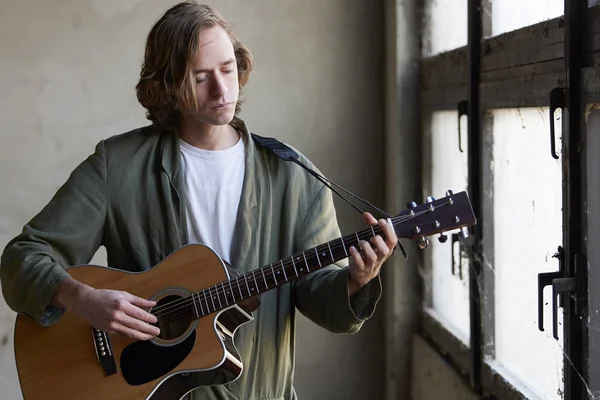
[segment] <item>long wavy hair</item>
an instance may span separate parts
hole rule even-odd
[[[177,131],[183,114],[197,107],[195,84],[191,64],[199,49],[199,35],[204,29],[219,26],[227,32],[232,42],[237,65],[240,91],[247,82],[253,66],[253,59],[250,50],[237,39],[230,24],[212,7],[191,1],[185,1],[170,8],[154,25],[149,33],[146,44],[145,55],[136,89],[138,101],[147,110],[146,117],[161,129]],[[237,115],[241,109],[241,100],[237,101],[235,112]]]

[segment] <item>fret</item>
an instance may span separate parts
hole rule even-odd
[[[240,292],[240,300],[243,300],[244,298],[243,294],[241,290],[240,277],[237,277],[236,280],[239,292]]]
[[[222,309],[223,308],[219,294],[217,287],[215,285],[214,289],[215,293],[216,296],[213,296],[217,298],[219,305],[219,309]]]
[[[200,317],[196,304],[194,296],[194,293],[192,293],[192,300],[194,307],[194,308],[196,312],[196,318],[200,318]]]
[[[206,295],[206,289],[202,291],[206,305],[208,313],[212,312],[210,311],[210,307],[208,301],[208,299]]]
[[[293,267],[297,276],[299,276],[299,274],[296,268],[296,266],[292,256],[291,258],[290,256],[291,262],[292,260]]]
[[[217,309],[215,305],[213,296],[212,295],[210,288],[208,289],[209,291],[209,296],[213,305],[213,310],[216,311]]]
[[[376,235],[376,234],[373,226],[371,226],[371,228],[373,236],[374,238]]]
[[[247,276],[245,274],[244,276],[244,280],[246,284],[248,291],[248,296],[251,296],[251,293],[249,285],[247,280]]]
[[[356,246],[359,247],[360,250],[360,239],[358,235],[358,232],[355,232],[356,238],[357,238],[357,242]]]
[[[255,274],[256,270],[253,270],[252,273],[253,278],[254,278],[256,290],[257,294],[259,291],[258,285]]]
[[[270,265],[272,272],[273,277],[275,282],[275,286],[276,285],[279,283],[276,276],[274,269],[272,264],[270,264]]]
[[[314,248],[315,252],[316,256],[317,256],[317,260],[319,264],[319,267],[322,267],[318,252],[316,247]]]
[[[286,273],[285,268],[281,260],[280,260],[282,267],[282,268],[286,282],[288,281],[288,278]]]
[[[236,301],[233,288],[232,285],[232,280],[230,280],[232,279],[228,280],[233,301],[235,303]]]
[[[221,282],[222,289],[224,297],[224,299],[227,307],[229,304],[229,303],[226,291],[224,286],[224,282]]]
[[[348,257],[348,254],[344,239],[342,238],[339,239],[342,244],[342,246],[344,250],[346,257]]]
[[[335,258],[334,258],[330,244],[330,242],[327,242],[327,244],[329,251],[332,261],[333,262],[335,262]]]
[[[263,268],[260,269],[263,277],[263,279],[265,283],[265,288],[267,291],[269,287],[267,282],[266,279]]]
[[[306,258],[305,252],[302,252],[302,253],[304,260],[305,263],[307,268],[308,272],[310,272],[310,268]]]
[[[206,315],[205,311],[204,311],[200,297],[198,292],[197,291],[196,295],[198,298],[198,303],[199,303],[202,314],[202,315]]]

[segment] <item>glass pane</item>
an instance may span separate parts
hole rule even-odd
[[[562,339],[558,341],[552,338],[551,289],[546,287],[544,302],[544,332],[538,331],[537,304],[537,273],[558,271],[558,260],[552,257],[562,243],[562,211],[561,160],[554,160],[550,154],[548,108],[525,109],[493,111],[493,145],[494,229],[495,341],[496,361],[515,378],[544,399],[561,399],[563,371]],[[561,135],[560,123],[557,123],[557,137]],[[562,318],[558,319],[559,331],[562,331]]]
[[[492,35],[497,35],[558,17],[564,14],[564,0],[485,0],[491,1],[492,23]]]
[[[586,108],[585,128],[587,132],[585,149],[587,177],[586,182],[586,211],[588,228],[586,234],[588,245],[587,251],[589,268],[588,273],[588,310],[594,310],[588,314],[588,320],[590,351],[588,375],[593,378],[589,380],[590,386],[589,390],[593,393],[600,394],[600,380],[595,377],[600,376],[600,358],[598,351],[600,340],[600,315],[596,310],[600,310],[600,269],[596,267],[600,262],[600,247],[596,245],[600,240],[600,156],[600,135],[596,134],[600,131],[600,104],[587,103]]]
[[[433,308],[462,340],[468,343],[470,335],[469,307],[468,264],[463,258],[462,265],[462,280],[459,275],[459,245],[452,246],[452,232],[447,232],[448,238],[447,243],[439,243],[435,237],[430,239],[431,244],[428,250],[431,254],[432,262],[432,292]],[[448,189],[458,192],[466,190],[468,173],[466,134],[462,135],[464,153],[460,152],[458,144],[458,127],[457,112],[444,112],[433,113],[432,120],[432,147],[431,151],[432,177],[432,196],[437,197],[443,197]],[[461,127],[466,130],[466,122],[461,122]],[[454,275],[452,274],[453,266],[453,251],[454,253]]]
[[[468,40],[467,29],[467,0],[426,0],[426,7],[425,14],[426,18],[423,48],[423,56],[430,56],[467,45]]]

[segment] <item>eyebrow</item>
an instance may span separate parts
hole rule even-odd
[[[233,58],[223,62],[221,65],[221,67],[229,65],[234,63],[235,61],[235,59]],[[194,74],[204,73],[209,72],[212,70],[210,69],[197,69],[199,70],[194,70]]]

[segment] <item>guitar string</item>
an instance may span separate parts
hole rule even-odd
[[[211,314],[223,308],[221,301],[223,299],[227,306],[235,304],[241,300],[236,300],[225,291],[217,287],[218,284],[188,296],[175,300],[164,305],[168,309],[161,309],[159,313],[153,313],[157,318],[161,318],[163,323],[176,321],[189,317],[189,313],[197,313],[198,318]],[[240,287],[242,288],[242,300],[253,296],[261,293],[258,283],[259,281],[255,274],[258,269],[246,274],[232,279],[226,282],[222,282],[224,289],[229,288],[231,293],[239,293]],[[268,286],[282,281],[275,276],[285,268],[290,273],[295,276],[295,273],[289,269],[293,266],[292,257],[282,260],[284,267],[282,267],[280,262],[276,262],[277,266],[270,264],[264,268],[274,271],[264,275],[267,282],[267,290],[273,287]],[[330,247],[333,253],[342,248],[342,239],[346,247],[356,242],[356,237],[353,233],[344,238],[335,239],[341,243]],[[368,229],[360,233],[356,232],[360,239],[372,237],[372,231]],[[257,290],[254,294],[250,292],[250,287]],[[314,248],[306,251],[312,253]],[[264,281],[259,273],[260,281]],[[253,283],[249,283],[253,279],[257,281]],[[211,304],[214,304],[213,309],[211,312]],[[323,252],[325,244],[317,247],[323,247]],[[197,303],[200,302],[200,307],[196,306]],[[204,312],[204,308],[208,310],[208,313]],[[374,227],[377,235],[378,229]],[[315,258],[312,254],[308,256]],[[270,280],[266,277],[270,275]],[[204,292],[208,290],[208,295]],[[294,258],[299,256],[297,253]]]
[[[235,300],[234,290],[239,292],[244,283],[249,287],[249,278],[254,279],[256,284],[250,284],[257,290],[257,294],[261,293],[256,276],[257,269],[246,274],[221,283],[205,289],[201,291],[154,308],[152,312],[157,318],[165,316],[179,310],[186,312],[194,309],[194,305],[196,301],[200,302],[202,310],[205,304],[209,312],[211,302],[215,310],[209,313],[217,312],[216,305],[219,304],[222,308],[221,298],[224,298],[227,307],[230,305],[230,299],[233,298],[233,304],[244,299]],[[367,238],[372,237],[372,230],[367,228],[360,233],[351,234],[346,237],[342,237],[329,243],[338,241],[341,244],[335,244],[327,247],[327,250],[337,251],[355,242],[355,234],[361,240]],[[277,262],[277,267],[272,264],[263,268],[272,269],[277,273],[287,270],[293,265],[292,257],[298,257],[298,254]],[[429,208],[410,216],[409,215],[392,218],[392,224],[402,223],[431,211]],[[272,283],[280,283],[275,275],[270,272]],[[241,292],[248,292],[246,298],[253,296],[246,286]],[[372,228],[377,231],[381,234],[381,228],[378,226]],[[324,251],[325,243],[310,250],[315,250],[322,246]],[[227,294],[226,287],[230,289],[231,297]],[[223,286],[223,290],[219,289],[218,285]],[[209,315],[202,311],[202,316]],[[442,204],[442,206],[448,204],[447,202]],[[315,257],[310,254],[309,257]]]
[[[264,268],[270,271],[263,277],[259,274],[258,279],[255,272],[260,272],[260,269],[251,271],[244,275],[222,282],[225,292],[215,286],[222,284],[214,285],[199,292],[189,295],[152,309],[152,313],[157,317],[161,317],[184,306],[186,312],[194,308],[194,302],[200,302],[201,309],[207,308],[211,309],[210,303],[220,304],[219,302],[224,296],[226,304],[235,303],[242,300],[235,300],[235,293],[242,291],[242,299],[254,296],[250,291],[250,287],[257,289],[257,294],[261,293],[258,282],[267,280],[267,285],[278,283],[281,281],[276,277],[285,269],[288,273],[294,265],[292,258],[300,257],[303,253],[300,253],[274,263],[270,264]],[[339,238],[332,241],[340,243],[331,245],[332,252],[336,252],[345,247],[347,248],[356,241],[356,236],[353,233],[345,238]],[[357,235],[362,239],[372,237],[372,231],[368,229]],[[376,233],[382,233],[376,231],[381,231],[378,227],[374,227]],[[320,246],[324,248],[325,244],[316,247],[317,250]],[[309,254],[309,257],[314,258],[314,255]],[[227,294],[227,288],[232,295]],[[233,296],[233,302],[228,301]],[[257,280],[252,284],[251,280]],[[303,261],[301,265],[305,265]],[[291,274],[295,274],[292,270]]]
[[[214,311],[208,313],[202,312],[202,316],[204,316],[217,311],[217,303],[223,308],[220,300],[222,294],[227,306],[230,306],[229,297],[226,291],[221,291],[215,284],[213,286],[188,296],[172,301],[168,303],[152,309],[152,313],[158,317],[163,317],[178,310],[188,311],[192,310],[196,301],[200,302],[201,309],[204,309],[204,304],[210,312],[212,302]],[[261,269],[257,269],[239,277],[227,281],[229,289],[232,290],[233,304],[244,299],[235,300],[234,290],[240,291],[241,287],[245,283],[247,287],[243,288],[243,292],[247,292],[246,298],[254,296],[249,292],[249,278],[257,280],[255,273]],[[362,233],[358,233],[337,239],[341,243],[330,247],[336,251],[341,249],[341,244],[346,247],[355,242],[355,235],[362,239],[372,237],[372,231],[367,228]],[[392,218],[393,225],[394,224],[403,222],[432,211],[429,208],[413,215],[401,216]],[[276,272],[280,272],[284,270],[288,270],[290,265],[291,257],[287,257],[287,261],[281,260],[288,265],[280,266],[281,263],[277,263],[277,266],[270,265],[264,268],[271,268]],[[269,275],[273,275],[273,283],[281,282],[272,274]],[[257,294],[261,293],[260,290],[256,284]],[[381,233],[380,227],[373,227],[377,230]],[[225,290],[225,281],[221,283]],[[324,244],[315,248],[324,246]],[[198,297],[197,301],[194,297]]]
[[[255,278],[255,271],[259,271],[260,269],[257,270],[251,271],[244,275],[229,280],[227,286],[232,290],[240,291],[240,286],[249,281],[249,278]],[[218,298],[214,295],[219,295],[218,289],[214,286],[213,286],[193,294],[197,297],[202,297],[206,305],[206,299],[213,301]],[[342,237],[334,240],[331,242],[339,242],[339,244],[335,244],[331,246],[332,251],[336,251],[348,246],[355,241],[355,236],[352,234],[347,236],[347,238]],[[273,283],[279,282],[275,275],[276,274],[283,271],[283,268],[280,262],[276,262],[262,268],[270,269],[269,274],[272,278]],[[173,301],[158,307],[153,308],[152,311],[168,311],[166,310],[178,305],[184,300],[189,300],[191,307],[191,299],[189,299],[191,295]],[[293,265],[292,258],[299,257],[302,253],[297,254],[282,260],[285,266],[286,271]],[[398,221],[391,220],[394,222],[403,222],[412,218],[412,216],[406,217],[398,217]],[[371,230],[365,229],[359,237],[366,235],[368,237],[372,235]],[[251,295],[246,288],[242,288],[243,292],[247,292],[249,298]],[[379,226],[374,229],[380,231]],[[249,274],[253,274],[254,276],[250,277]],[[208,290],[208,294],[204,293]],[[256,286],[253,283],[252,286]],[[325,246],[324,244],[320,246]]]

